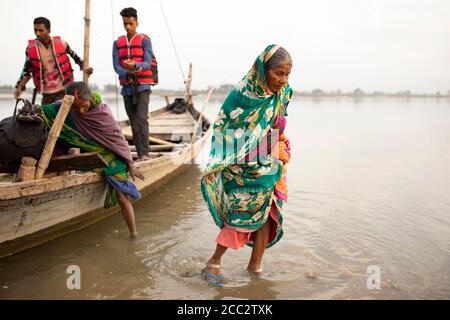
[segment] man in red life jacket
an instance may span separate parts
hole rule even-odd
[[[16,85],[14,93],[14,98],[19,99],[26,86],[26,84],[32,76],[36,92],[42,93],[42,104],[50,104],[63,98],[67,87],[74,79],[72,67],[69,58],[70,55],[78,66],[83,70],[83,62],[77,54],[71,49],[69,45],[58,36],[50,37],[51,27],[50,22],[47,18],[39,17],[34,20],[34,32],[37,39],[29,40],[26,52],[26,60],[19,80]],[[92,75],[93,69],[88,67],[87,71],[88,75]]]
[[[123,97],[126,111],[131,125],[133,137],[133,141],[138,153],[138,162],[149,159],[148,155],[149,149],[149,136],[148,109],[152,85],[156,85],[158,81],[157,64],[155,57],[152,50],[152,44],[150,39],[147,35],[137,33],[138,20],[136,8],[124,8],[120,13],[123,20],[123,24],[127,34],[119,37],[113,44],[113,62],[115,71],[118,75],[122,88],[121,93]]]

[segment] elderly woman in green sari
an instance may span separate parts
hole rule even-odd
[[[73,95],[75,99],[58,138],[58,142],[68,147],[78,147],[84,152],[97,152],[110,164],[102,170],[107,182],[108,188],[107,196],[104,204],[105,208],[119,204],[132,238],[137,236],[134,211],[129,198],[139,199],[141,196],[134,183],[128,180],[128,173],[133,177],[144,178],[134,165],[129,146],[122,133],[108,106],[102,102],[99,94],[91,91],[84,82],[73,82],[66,89],[66,94]],[[49,129],[52,125],[61,105],[61,100],[51,104],[41,106],[45,123]]]
[[[277,45],[270,45],[259,55],[249,72],[227,97],[214,124],[210,159],[201,181],[202,192],[214,221],[221,230],[216,239],[216,248],[205,269],[206,280],[220,287],[223,283],[224,277],[221,271],[221,259],[228,248],[237,249],[246,245],[253,248],[247,269],[251,274],[260,274],[262,270],[261,264],[265,249],[271,247],[282,238],[283,207],[287,199],[286,174],[286,165],[290,157],[289,142],[284,133],[288,105],[292,95],[288,80],[292,66],[292,58],[285,49]]]

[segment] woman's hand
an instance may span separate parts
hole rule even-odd
[[[130,175],[134,182],[135,181],[137,177],[138,178],[143,181],[145,180],[145,178],[141,172],[134,166],[134,163],[129,163],[129,171]]]
[[[274,148],[274,150],[273,157],[279,160],[282,164],[287,164],[290,160],[290,143],[286,136],[284,134],[281,134],[277,143]]]

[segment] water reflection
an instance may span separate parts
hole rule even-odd
[[[214,297],[214,299],[236,299],[237,296],[241,299],[271,300],[277,299],[279,293],[276,289],[275,281],[268,280],[261,278],[253,278],[249,281],[244,283],[240,286],[236,284],[229,284],[220,289]]]
[[[214,224],[198,187],[204,161],[135,204],[140,238],[130,242],[122,216],[116,215],[83,230],[17,255],[0,260],[0,298],[169,299],[418,299],[450,299],[450,177],[450,99],[363,99],[357,102],[352,99],[323,99],[319,101],[304,98],[294,99],[289,107],[287,134],[292,144],[292,160],[288,168],[289,199],[284,216],[285,235],[281,242],[267,251],[263,263],[265,273],[261,279],[250,278],[245,269],[250,255],[250,248],[226,252],[223,261],[223,272],[229,283],[222,290],[208,285],[202,277],[202,269],[214,249],[218,229]],[[66,267],[72,264],[80,265],[82,275],[82,291],[71,291],[66,288]],[[381,271],[381,291],[367,288],[368,266],[377,265]],[[205,111],[211,119],[217,114],[221,102],[216,102]]]

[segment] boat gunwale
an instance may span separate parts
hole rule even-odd
[[[106,181],[102,174],[94,171],[87,171],[89,172],[78,173],[62,176],[57,176],[35,180],[19,182],[3,183],[0,186],[0,201],[6,201],[18,199],[23,197],[34,196],[58,191],[81,185],[85,185]],[[212,128],[211,125],[207,130],[202,132],[202,136],[192,141],[188,144],[181,144],[179,148],[171,152],[158,152],[159,156],[142,162],[135,162],[135,167],[139,169],[162,162],[171,161],[174,156],[181,154],[203,139],[207,139]],[[149,112],[149,115],[160,114],[168,110],[168,106]],[[121,127],[130,123],[128,120],[118,122]],[[203,117],[201,118],[210,123],[208,119]],[[188,110],[189,114],[192,111]]]

